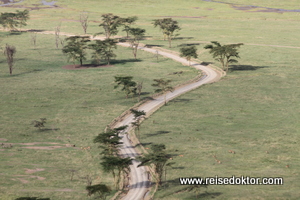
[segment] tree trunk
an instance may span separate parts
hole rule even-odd
[[[171,37],[168,38],[169,44],[169,48],[173,48],[171,46]]]
[[[10,75],[12,75],[12,70],[13,70],[12,66],[9,66]]]
[[[80,66],[82,66],[83,62],[82,58],[80,58]]]

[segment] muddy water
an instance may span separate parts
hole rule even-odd
[[[264,7],[260,6],[247,5],[239,4],[230,3],[221,1],[209,0],[201,0],[203,1],[217,3],[227,4],[232,6],[234,9],[241,10],[249,10],[251,13],[251,9],[262,9],[260,10],[256,10],[253,12],[300,12],[300,8],[298,9],[293,10],[277,8]]]

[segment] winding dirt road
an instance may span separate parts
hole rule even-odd
[[[150,185],[149,174],[146,167],[141,167],[137,168],[139,162],[133,159],[133,164],[131,167],[129,192],[127,194],[123,199],[126,200],[139,200],[144,199],[147,194],[149,190]],[[167,102],[174,98],[178,96],[194,89],[204,84],[210,83],[220,80],[221,74],[213,69],[199,64],[191,61],[191,65],[197,69],[203,71],[204,75],[201,79],[196,82],[191,83],[178,88],[174,91],[172,93],[168,93],[166,96]],[[139,155],[136,149],[132,144],[130,139],[127,134],[122,134],[122,141],[123,143],[120,149],[121,156],[126,157],[130,157],[134,159]],[[152,113],[164,104],[164,95],[161,95],[141,105],[136,109],[143,110],[147,113]],[[158,51],[154,49],[142,47],[139,49],[155,54],[159,54],[172,59],[185,65],[188,65],[188,61],[185,59],[173,54],[162,51]],[[130,123],[134,121],[133,119],[133,115],[129,114],[123,118],[123,120],[116,124],[115,127],[123,126],[124,125],[128,125],[128,129],[125,131],[129,131],[132,127]],[[127,47],[130,45],[126,43],[119,43],[119,45]]]
[[[129,157],[133,159],[133,165],[130,166],[131,171],[130,174],[130,181],[129,190],[127,194],[121,199],[128,200],[140,200],[145,199],[150,189],[149,170],[148,172],[147,167],[136,167],[140,164],[135,158],[139,156],[138,150],[133,145],[130,139],[127,134],[121,134],[122,139],[121,139],[123,143],[120,148],[120,155],[123,157]],[[169,101],[174,98],[178,96],[194,89],[204,84],[215,82],[219,80],[223,76],[220,72],[209,67],[201,65],[195,62],[191,62],[190,64],[195,68],[202,71],[203,77],[197,81],[177,88],[171,93],[170,92],[166,94],[166,100]],[[144,110],[147,114],[152,113],[165,103],[164,95],[162,95],[157,97],[150,101],[148,101],[141,105],[136,109],[140,110]],[[143,50],[154,54],[158,54],[172,59],[185,65],[189,65],[189,62],[185,59],[171,53],[160,50],[144,47],[139,47],[140,50]],[[128,125],[128,128],[123,132],[128,132],[132,129],[131,122],[133,122],[133,114],[128,114],[120,121],[115,124],[112,128],[116,128],[120,126]],[[103,37],[92,37],[91,35],[91,40],[101,40],[106,39]],[[130,47],[130,44],[126,43],[119,43],[117,44],[126,47]],[[54,34],[54,31],[46,31],[41,34]],[[74,34],[60,33],[60,35],[70,36],[74,36]]]

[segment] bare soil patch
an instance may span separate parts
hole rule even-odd
[[[8,140],[4,138],[0,138],[0,141],[6,141]]]
[[[25,173],[30,174],[32,174],[36,172],[42,171],[46,170],[42,168],[30,169],[24,168],[26,169]]]
[[[66,65],[62,67],[63,69],[72,70],[88,69],[101,68],[112,67],[115,65],[98,65],[90,64],[86,64],[81,66],[79,65]]]
[[[62,148],[64,146],[35,146],[33,147],[21,147],[24,148],[29,149],[44,150],[51,150],[59,148]]]

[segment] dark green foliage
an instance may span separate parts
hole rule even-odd
[[[103,40],[98,40],[97,39],[96,44],[90,44],[89,47],[94,51],[92,56],[93,60],[94,58],[99,65],[101,59],[104,59],[107,63],[107,65],[110,65],[110,61],[111,59],[116,57],[116,53],[115,55],[112,49],[116,49],[117,47],[116,43],[118,43],[113,39],[109,39],[109,38],[102,41]]]
[[[15,28],[25,26],[27,25],[26,22],[29,18],[29,10],[20,11],[18,10],[17,9],[16,13],[1,13],[0,18],[0,24],[4,27],[2,28],[7,28],[11,31],[16,30],[18,30]]]
[[[98,185],[87,186],[86,189],[88,192],[88,196],[94,195],[96,199],[98,199],[105,200],[107,196],[111,191],[111,189],[107,186],[103,184],[96,184]]]
[[[203,48],[208,49],[210,49],[209,53],[212,54],[213,58],[218,61],[222,64],[222,69],[227,72],[228,71],[229,63],[235,63],[239,62],[237,60],[232,58],[232,57],[239,58],[239,53],[237,49],[242,45],[244,44],[242,43],[225,45],[221,45],[219,42],[215,41],[210,42],[214,45],[207,45]]]
[[[124,185],[123,183],[121,187],[120,184],[119,186],[122,174],[123,173],[124,175],[128,175],[130,171],[130,166],[132,163],[132,159],[127,157],[126,158],[122,158],[115,156],[105,156],[101,159],[104,160],[100,163],[102,167],[104,172],[112,173],[113,177],[114,177],[116,190],[121,189],[123,189]]]
[[[168,160],[169,160],[170,157],[167,154],[165,150],[166,148],[164,144],[153,144],[151,147],[151,153],[144,155],[144,157],[140,157],[138,158],[141,162],[138,166],[138,167],[143,166],[147,166],[152,164],[154,165],[154,169],[156,176],[155,176],[157,184],[161,185],[163,172]]]
[[[146,29],[136,28],[130,28],[129,31],[130,36],[131,34],[131,38],[130,40],[131,46],[133,50],[133,54],[135,59],[137,59],[136,57],[139,44],[139,42],[144,36],[146,31],[144,30]]]
[[[125,31],[127,35],[127,39],[129,36],[129,30],[132,28],[129,26],[133,25],[138,18],[139,17],[133,16],[132,17],[124,18],[121,19],[122,25],[124,27],[123,31]]]
[[[134,119],[135,121],[131,123],[133,126],[137,128],[138,132],[138,137],[140,134],[140,127],[142,118],[144,118],[146,114],[147,113],[143,110],[140,110],[130,109],[131,113],[134,115]]]
[[[86,60],[86,49],[88,48],[87,44],[90,40],[89,41],[89,36],[72,36],[65,39],[68,43],[63,47],[62,52],[68,56],[68,60],[72,60],[75,65],[75,61],[79,61],[81,66],[83,64],[83,60]]]
[[[155,89],[156,94],[157,93],[161,93],[159,92],[165,93],[165,106],[167,102],[166,101],[166,93],[170,91],[171,92],[175,91],[173,90],[175,89],[171,86],[169,86],[169,83],[173,81],[170,80],[158,79],[154,79],[155,83],[151,85],[154,87],[158,87],[158,89]]]
[[[153,23],[154,27],[155,27],[159,26],[161,31],[162,31],[164,35],[164,40],[166,36],[167,36],[169,43],[169,48],[171,48],[171,42],[174,36],[175,36],[174,33],[175,31],[179,31],[181,28],[179,26],[177,21],[172,19],[173,18],[165,18],[163,19],[155,19]]]
[[[40,121],[34,120],[32,123],[34,126],[35,127],[40,129],[44,127],[44,125],[46,122],[46,118],[40,118]]]
[[[100,146],[98,146],[104,150],[101,153],[101,154],[106,155],[115,155],[117,154],[119,145],[123,143],[121,142],[120,141],[121,137],[118,136],[119,131],[111,130],[110,130],[107,132],[101,133],[97,136],[94,139],[94,143],[100,143]]]
[[[121,85],[123,86],[121,90],[125,92],[126,96],[127,99],[129,95],[130,94],[134,94],[132,95],[136,94],[137,87],[136,89],[136,87],[137,83],[133,81],[132,80],[133,77],[131,76],[127,76],[125,77],[115,77],[115,82],[118,84],[113,88],[117,88]]]
[[[198,57],[197,53],[197,49],[196,46],[186,46],[188,47],[184,47],[180,48],[180,54],[181,52],[180,56],[183,57],[185,57],[190,63],[191,58],[196,58]]]
[[[122,26],[122,18],[118,17],[120,16],[113,15],[112,13],[102,14],[102,23],[98,26],[102,26],[105,32],[106,38],[110,38],[112,36],[117,34],[118,32],[118,28],[121,24]]]

